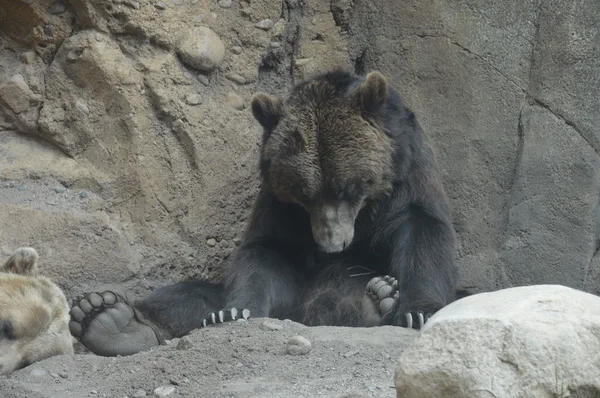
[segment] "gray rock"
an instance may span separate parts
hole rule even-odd
[[[210,82],[207,76],[206,76],[202,74],[198,74],[197,77],[198,81],[204,85],[205,86],[209,86]]]
[[[186,103],[190,105],[198,105],[203,103],[203,99],[202,98],[199,94],[193,93],[191,94],[187,94],[185,98]]]
[[[232,92],[229,92],[226,99],[226,103],[231,107],[238,110],[243,110],[244,108],[244,100],[238,95]]]
[[[185,350],[189,349],[193,347],[193,345],[189,337],[185,336],[183,336],[179,341],[177,344],[176,349],[181,350]]]
[[[215,239],[213,238],[209,238],[208,240],[207,238],[206,244],[211,247],[214,247],[216,244],[217,243]]]
[[[245,84],[246,82],[246,78],[236,73],[232,72],[227,72],[225,75],[225,77],[229,80],[241,85]]]
[[[572,396],[594,396],[590,392],[600,393],[600,364],[597,359],[597,350],[589,349],[600,341],[600,297],[558,285],[537,285],[513,288],[470,296],[455,302],[436,313],[423,328],[419,336],[400,356],[395,377],[397,397],[442,397],[454,398],[485,396],[501,398],[522,397],[563,396],[566,388]],[[484,390],[484,396],[473,393]]]
[[[178,45],[177,52],[183,62],[191,67],[202,71],[209,72],[219,67],[223,60],[225,49],[223,44],[218,35],[208,28],[202,27],[195,27],[185,32],[184,36]]]
[[[227,8],[225,9],[231,8],[233,4],[232,0],[220,0],[219,2],[218,0],[218,5],[222,8]]]
[[[58,185],[53,188],[55,192],[59,194],[62,193],[66,192],[67,189],[63,186],[62,185]]]
[[[263,19],[255,24],[255,27],[264,30],[269,30],[274,26],[274,22],[270,19]]]
[[[160,10],[162,10],[166,9],[166,4],[164,3],[165,2],[159,1],[154,4],[154,7]]]
[[[33,93],[25,81],[22,75],[19,74],[15,74],[4,84],[0,88],[0,101],[5,102],[16,115],[29,109],[31,102],[37,102],[41,101],[41,97]]]
[[[234,46],[232,48],[231,46],[231,51],[233,54],[240,55],[243,50],[241,46]]]
[[[259,326],[261,330],[270,331],[278,331],[284,328],[280,325],[269,321],[265,321]]]
[[[80,100],[76,100],[75,104],[75,108],[82,112],[89,115],[90,111],[88,107],[84,102]]]
[[[170,395],[174,393],[175,391],[175,387],[171,386],[161,386],[156,388],[153,392],[154,396],[159,397],[165,397]]]
[[[89,195],[89,193],[88,192],[84,190],[85,191],[80,191],[79,196],[83,199],[88,197]]]
[[[302,336],[294,336],[288,340],[286,347],[288,354],[293,355],[306,355],[312,350],[312,346],[309,340]]]
[[[133,398],[139,398],[146,397],[147,395],[147,394],[144,390],[140,389],[137,389],[132,395]]]

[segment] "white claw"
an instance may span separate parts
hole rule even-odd
[[[235,322],[237,315],[237,309],[235,308],[231,308],[230,312],[232,320],[234,320]]]
[[[211,313],[210,316],[212,324],[215,324],[216,322],[216,320],[215,313]]]
[[[405,313],[405,315],[407,323],[407,328],[412,328],[413,321],[412,316],[410,313]]]
[[[419,322],[419,328],[421,329],[423,326],[425,322],[424,317],[422,312],[418,312]]]
[[[218,313],[219,322],[222,323],[224,323],[224,313],[221,309]]]
[[[202,325],[203,327],[207,327],[207,320],[205,319],[202,320]]]
[[[242,315],[243,319],[247,319],[246,320],[250,317],[250,311],[247,309],[243,309],[242,311]]]

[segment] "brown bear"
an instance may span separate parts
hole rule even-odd
[[[334,71],[314,77],[294,87],[286,101],[260,92],[251,101],[252,113],[264,129],[260,159],[262,183],[244,239],[227,268],[223,284],[191,280],[160,288],[141,301],[129,304],[112,292],[92,295],[97,304],[89,305],[91,298],[81,298],[73,308],[72,332],[94,352],[104,355],[126,354],[157,344],[166,337],[181,336],[196,328],[250,316],[288,318],[309,325],[370,326],[385,324],[420,328],[434,312],[456,299],[457,269],[453,260],[455,239],[449,205],[432,151],[413,112],[404,105],[399,96],[380,72],[372,72],[363,78],[343,71]],[[117,325],[126,325],[123,334]],[[113,325],[109,336],[106,325]]]
[[[37,264],[38,255],[34,248],[24,247],[18,249],[0,269],[0,374],[9,374],[32,363],[57,355],[74,354],[73,339],[69,330],[69,306],[65,296],[61,289],[47,277],[39,275]]]

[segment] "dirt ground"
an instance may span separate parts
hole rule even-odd
[[[364,328],[308,327],[292,322],[268,319],[251,319],[198,330],[183,338],[170,341],[168,345],[130,356],[110,358],[93,355],[58,356],[35,364],[0,379],[0,395],[4,398],[25,398],[142,397],[146,396],[193,397],[348,397],[395,397],[393,377],[398,357],[419,332],[397,327]],[[287,352],[287,341],[294,336],[302,336],[312,343],[308,354],[292,355]]]

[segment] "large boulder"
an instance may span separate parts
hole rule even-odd
[[[560,285],[537,285],[526,287],[510,288],[491,293],[477,294],[455,302],[436,313],[424,327],[421,334],[400,357],[395,377],[397,398],[444,397],[448,398],[493,397],[500,398],[541,397],[596,397],[600,392],[600,362],[597,357],[600,344],[600,297]]]

